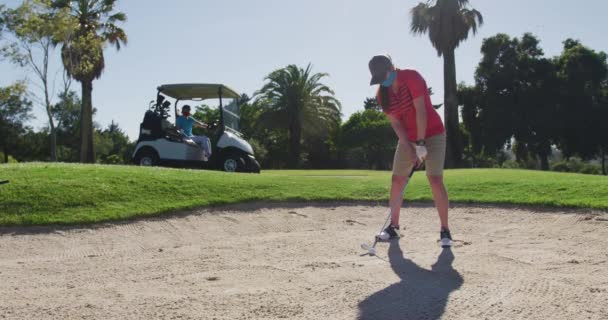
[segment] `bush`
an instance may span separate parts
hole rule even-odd
[[[559,161],[552,164],[551,168],[553,171],[564,172],[570,172],[570,169],[567,161]]]
[[[258,162],[261,163],[265,161],[267,157],[268,153],[267,149],[264,146],[264,145],[255,139],[252,138],[248,140],[248,141],[252,147],[255,156]]]
[[[18,163],[18,162],[13,156],[9,155],[8,158],[8,163]],[[0,163],[4,163],[5,157],[4,153],[0,152]]]
[[[601,173],[601,168],[598,166],[590,164],[587,164],[583,166],[580,172],[580,173],[587,174],[600,175]]]
[[[482,158],[478,158],[477,160],[476,167],[479,168],[493,168],[500,167],[496,159],[489,157],[484,157]]]
[[[509,169],[521,169],[521,166],[517,161],[513,160],[507,160],[503,162],[502,167],[502,168]]]
[[[507,160],[507,155],[502,151],[492,155],[489,155],[483,152],[478,154],[473,153],[465,150],[465,156],[463,160],[463,166],[473,168],[501,168],[503,163]]]
[[[576,158],[571,158],[573,159],[559,161],[552,163],[551,168],[553,171],[566,172],[580,173],[587,174],[592,174],[597,175],[601,174],[601,166],[584,162],[580,159]]]
[[[124,164],[122,157],[118,155],[114,154],[108,156],[104,159],[102,161],[103,164],[113,164],[115,165],[120,164]]]

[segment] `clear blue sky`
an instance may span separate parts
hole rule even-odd
[[[443,64],[425,36],[413,36],[409,31],[409,10],[419,1],[409,0],[315,0],[299,1],[261,0],[227,0],[219,1],[197,0],[119,0],[119,9],[127,14],[129,19],[124,27],[129,37],[129,45],[119,52],[109,47],[106,51],[106,70],[101,79],[94,82],[93,102],[98,111],[95,120],[104,126],[115,120],[134,140],[149,101],[154,98],[158,84],[181,82],[206,82],[225,83],[241,92],[250,95],[262,86],[264,75],[292,63],[304,67],[311,61],[315,71],[330,73],[324,82],[334,89],[343,106],[343,120],[362,108],[363,100],[375,93],[369,85],[368,59],[376,53],[390,53],[398,67],[418,69],[434,90],[433,103],[441,103],[443,99]],[[500,32],[519,37],[526,31],[538,36],[547,56],[560,54],[563,39],[571,37],[596,50],[608,51],[608,43],[606,39],[608,0],[566,1],[544,0],[471,0],[471,5],[483,13],[485,22],[479,33],[460,46],[456,53],[458,81],[473,82],[474,70],[480,59],[479,51],[482,39]],[[0,62],[0,85],[6,85],[16,80],[28,77],[26,71],[11,66],[6,62]],[[47,122],[42,108],[37,106],[34,126],[39,127]],[[18,4],[18,0],[0,1],[10,6]],[[80,91],[80,83],[73,83],[73,89]]]

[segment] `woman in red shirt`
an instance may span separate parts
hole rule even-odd
[[[379,55],[372,58],[369,63],[372,78],[370,85],[380,84],[377,95],[377,100],[383,111],[387,115],[394,130],[399,139],[394,156],[390,202],[391,212],[391,223],[385,230],[391,239],[398,238],[399,220],[400,210],[403,200],[403,189],[407,182],[409,174],[415,167],[419,166],[425,161],[427,175],[432,191],[434,200],[441,222],[440,236],[442,248],[451,246],[452,240],[448,224],[448,195],[443,180],[443,172],[446,148],[446,140],[445,129],[438,113],[434,110],[426,83],[420,74],[414,70],[400,70],[395,68],[389,56],[385,55]]]

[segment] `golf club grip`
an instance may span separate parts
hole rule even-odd
[[[411,178],[413,175],[416,169],[416,166],[413,166],[411,171],[408,177],[409,178]]]

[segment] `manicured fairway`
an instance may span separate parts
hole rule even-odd
[[[189,209],[197,207],[257,201],[279,202],[284,201],[377,201],[381,203],[387,200],[391,173],[384,171],[341,170],[268,170],[259,175],[251,174],[230,174],[212,171],[116,166],[34,163],[30,164],[14,164],[0,166],[0,179],[9,179],[11,183],[0,186],[0,225],[29,225],[90,223],[156,215],[171,211]],[[608,209],[608,177],[535,171],[491,169],[472,169],[468,170],[446,170],[445,178],[452,202],[483,203],[495,204],[500,203],[542,206]],[[417,172],[406,192],[406,200],[431,201],[431,194],[423,172]]]

